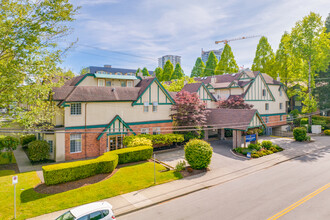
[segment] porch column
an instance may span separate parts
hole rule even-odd
[[[241,147],[242,141],[242,131],[237,130],[236,132],[237,138],[237,144],[236,142],[237,147]]]
[[[207,141],[208,139],[208,130],[204,130],[204,140]]]
[[[233,149],[235,149],[237,145],[236,146],[237,142],[237,134],[236,130],[233,130],[232,134],[233,133],[232,141],[233,139]]]

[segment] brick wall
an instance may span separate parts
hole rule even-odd
[[[269,120],[269,122],[265,124],[269,127],[273,127],[282,125],[286,125],[287,124],[286,117],[288,116],[284,115],[283,114],[282,119],[284,120],[280,121],[280,115],[275,115],[277,116],[268,116]],[[266,117],[262,117],[262,118],[264,121],[265,123],[266,121]]]
[[[105,128],[95,128],[93,129],[89,129],[67,130],[65,136],[65,160],[71,160],[80,159],[99,156],[106,152],[107,138],[107,133],[103,134],[100,140],[97,140],[98,137]],[[136,134],[140,134],[142,128],[149,128],[149,133],[152,134],[154,127],[160,127],[161,133],[172,133],[172,123],[159,123],[155,124],[135,125],[129,126]],[[82,141],[81,152],[75,153],[70,153],[70,134],[78,133],[81,132]],[[87,133],[83,133],[86,131]]]

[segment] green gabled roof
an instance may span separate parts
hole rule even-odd
[[[258,76],[260,76],[265,85],[267,90],[271,96],[272,97],[272,101],[275,101],[275,99],[269,87],[264,78],[260,72],[259,70],[259,72],[256,76],[251,82],[250,84],[249,82],[249,86],[244,95],[244,99],[245,97],[253,84],[256,80]],[[267,101],[269,100],[265,100],[263,101]],[[253,101],[252,99],[251,101]]]
[[[202,81],[200,88],[198,90],[203,86],[206,91],[209,95],[213,101],[216,101],[215,97],[214,97],[204,83]]]
[[[102,132],[97,138],[97,140],[100,140],[104,133],[106,133],[109,128],[118,120],[129,130],[135,135],[135,131],[134,133],[133,130],[129,127],[130,126],[126,124],[128,123],[125,123],[119,115],[116,115],[105,128]]]
[[[251,123],[256,115],[260,120],[262,122],[262,126],[265,128],[267,128],[266,124],[263,120],[261,116],[258,111],[257,109],[256,111],[250,122]]]
[[[145,93],[151,86],[155,81],[156,83],[166,96],[170,101],[173,104],[175,104],[175,101],[174,100],[167,91],[161,84],[157,78],[155,77],[152,81],[144,90],[132,104],[133,107],[138,101]]]

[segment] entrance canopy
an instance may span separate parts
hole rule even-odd
[[[256,109],[228,109],[220,108],[218,109],[207,109],[211,111],[210,112],[207,118],[207,122],[206,126],[212,127],[216,129],[230,129],[235,130],[246,131],[251,128],[263,127],[266,128],[266,126],[261,117]]]

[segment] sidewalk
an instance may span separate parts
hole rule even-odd
[[[316,142],[309,143],[307,144],[294,142],[292,139],[278,138],[271,140],[275,143],[286,149],[282,152],[281,152],[256,159],[240,161],[242,162],[240,166],[230,167],[223,167],[223,169],[218,168],[205,173],[164,184],[121,195],[104,200],[113,205],[113,209],[116,216],[122,215],[144,208],[157,204],[201,190],[247,175],[266,169],[283,162],[293,159],[299,160],[299,157],[303,155],[308,154],[321,149],[330,147],[329,138],[316,137]],[[54,219],[69,209],[32,218],[36,220],[47,219]],[[308,160],[301,161],[302,163],[306,162],[310,162],[322,156],[322,152],[318,152],[318,154],[311,154]]]

